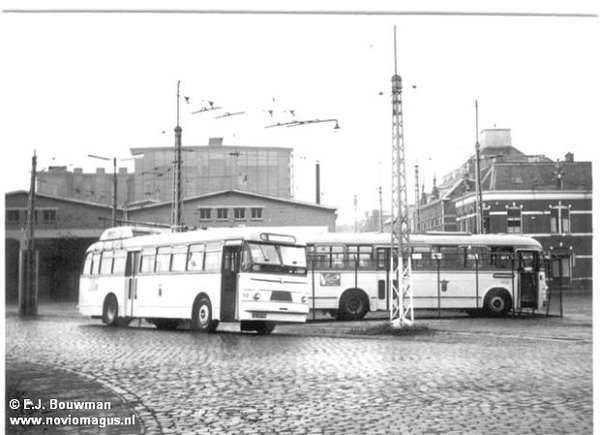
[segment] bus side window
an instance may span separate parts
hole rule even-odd
[[[155,248],[148,248],[143,250],[141,254],[140,269],[140,273],[152,273],[154,270],[155,261],[156,257],[156,252]]]
[[[92,275],[96,275],[99,273],[100,267],[101,258],[101,254],[102,253],[98,252],[93,254],[92,261],[91,273]]]
[[[208,244],[206,247],[204,265],[204,271],[221,271],[221,259],[222,245],[218,244]]]
[[[345,265],[344,258],[344,246],[331,246],[331,265],[332,269],[343,269]]]
[[[358,261],[358,268],[363,269],[371,269],[373,266],[373,247],[371,246],[360,245],[360,246],[347,246],[348,254],[348,267],[351,269],[355,269],[357,266],[357,259]]]
[[[512,269],[512,259],[513,253],[512,248],[500,247],[491,247],[490,259],[491,267],[495,269]]]
[[[187,252],[187,246],[175,246],[172,252],[172,256],[171,271],[177,272],[181,272],[186,270]]]
[[[330,269],[330,246],[315,246],[313,256],[313,264],[315,269]]]
[[[429,247],[424,247],[414,246],[411,250],[411,268],[418,270],[424,270],[436,267],[435,261],[432,264],[430,249]]]
[[[203,243],[198,245],[191,245],[189,251],[188,258],[187,271],[202,271],[204,266],[204,255],[205,247]]]
[[[94,255],[90,252],[88,252],[85,258],[85,259],[82,271],[82,275],[90,275],[91,273],[92,259],[92,255]]]
[[[442,255],[442,259],[440,263],[440,268],[450,270],[458,270],[463,268],[462,260],[460,250],[457,246],[448,246],[444,247],[439,247],[439,251]]]
[[[385,248],[379,247],[376,252],[377,256],[377,269],[380,270],[387,270],[389,267],[389,248]]]
[[[112,272],[112,267],[114,255],[114,251],[104,251],[102,255],[102,258],[100,264],[100,268],[99,273],[102,274],[111,274]]]
[[[155,272],[168,272],[170,268],[171,257],[172,247],[160,247],[157,254],[156,259],[156,263]]]
[[[126,251],[116,251],[114,255],[113,269],[112,272],[114,274],[123,275],[125,271],[126,261]]]

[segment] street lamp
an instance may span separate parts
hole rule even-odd
[[[116,157],[111,158],[94,155],[88,154],[88,157],[106,161],[113,160],[113,198],[112,221],[112,226],[115,227],[116,225],[117,201],[117,176]]]

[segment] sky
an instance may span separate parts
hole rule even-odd
[[[333,3],[303,2],[299,8],[282,10],[275,2],[252,2],[254,14],[239,2],[205,2],[206,9],[190,11],[194,3],[149,2],[145,7],[156,9],[175,8],[188,13],[128,13],[123,9],[134,2],[104,2],[96,8],[120,8],[109,13],[96,12],[40,13],[39,8],[65,9],[73,6],[68,2],[3,2],[0,17],[0,93],[2,161],[2,186],[5,192],[29,188],[32,154],[36,152],[39,171],[51,166],[81,167],[90,172],[97,167],[113,168],[87,154],[118,158],[121,166],[133,169],[129,148],[173,145],[177,110],[177,83],[180,82],[180,121],[184,146],[206,145],[211,137],[223,137],[225,145],[293,147],[294,199],[313,202],[315,198],[315,161],[321,164],[322,203],[338,207],[338,224],[349,223],[380,206],[378,190],[382,186],[384,209],[390,208],[392,136],[391,80],[395,62],[403,83],[403,120],[409,202],[414,198],[414,167],[418,163],[420,180],[429,192],[434,174],[439,178],[465,161],[473,153],[476,139],[475,100],[479,107],[479,128],[511,128],[513,145],[528,154],[544,154],[553,159],[563,159],[566,152],[573,152],[577,161],[593,161],[600,137],[598,129],[598,17],[593,2],[544,2],[543,10],[532,2],[486,2],[487,10],[477,10],[468,2],[430,2],[428,10],[410,1],[391,9],[383,2],[370,3],[369,9],[354,9],[351,1],[341,10],[322,7]],[[335,121],[292,127],[264,127],[293,120],[336,119],[341,129],[334,129]],[[211,105],[222,109],[191,114]],[[224,12],[210,14],[210,4]],[[244,114],[216,118],[228,112]],[[38,13],[16,11],[28,7]],[[396,57],[394,53],[394,26],[396,30]]]

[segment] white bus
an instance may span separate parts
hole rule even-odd
[[[305,322],[308,311],[309,283],[307,278],[306,245],[297,242],[294,236],[260,232],[247,228],[214,229],[174,233],[151,230],[144,231],[134,227],[119,227],[106,230],[99,241],[88,247],[80,280],[79,309],[81,314],[101,319],[110,326],[126,326],[133,318],[143,318],[160,329],[174,329],[183,324],[188,324],[193,331],[214,332],[220,321],[241,321],[241,330],[269,334],[278,322]]]
[[[547,302],[547,288],[542,247],[536,240],[527,237],[508,235],[474,235],[467,233],[427,233],[410,235],[413,305],[415,309],[441,309],[464,310],[474,317],[483,314],[496,317],[505,316],[512,310],[518,312],[526,309],[541,310]],[[390,283],[389,260],[391,235],[383,233],[330,233],[311,236],[307,239],[309,263],[309,278],[312,282],[310,308],[315,311],[327,312],[341,320],[354,320],[362,318],[370,311],[390,310],[389,291]]]

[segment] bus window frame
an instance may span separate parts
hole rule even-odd
[[[150,274],[154,273],[156,261],[156,247],[149,248],[143,248],[140,253],[140,257],[138,274]],[[145,265],[151,266],[149,270],[145,270]],[[146,258],[151,258],[151,264],[146,261]]]
[[[155,273],[160,273],[162,274],[167,273],[170,271],[172,256],[172,246],[161,246],[156,248],[156,254],[154,270]]]
[[[204,266],[206,247],[206,243],[196,243],[188,245],[188,251],[186,263],[186,271],[189,272],[198,273],[204,271]],[[192,259],[197,256],[201,257],[199,259],[199,263],[196,267],[196,262],[192,263]],[[194,267],[191,267],[193,263]]]

